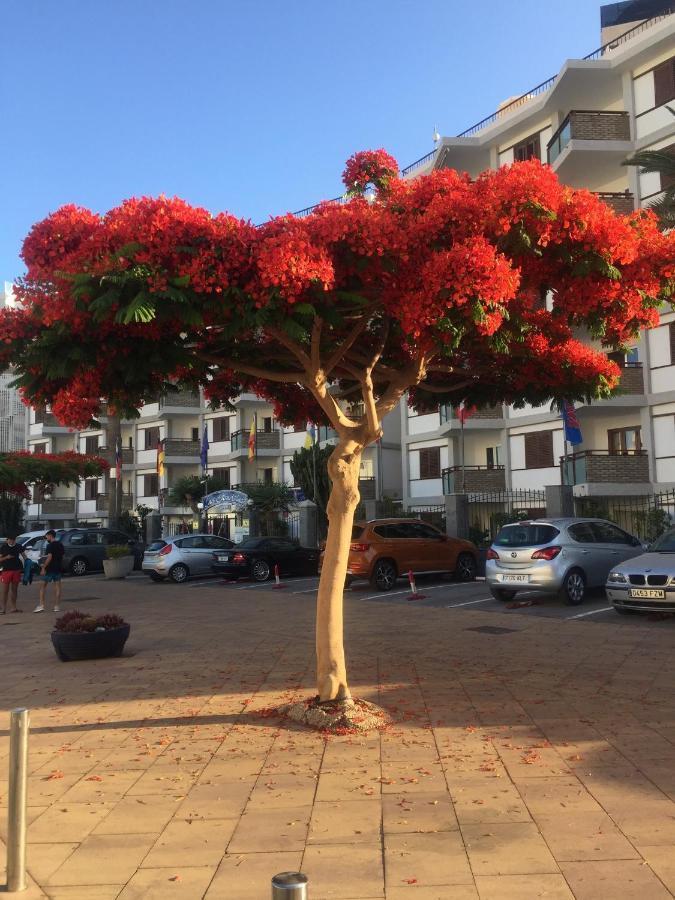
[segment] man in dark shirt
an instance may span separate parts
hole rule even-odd
[[[48,530],[45,535],[48,544],[46,559],[42,562],[40,572],[42,579],[40,590],[39,603],[34,612],[39,613],[43,612],[47,583],[53,582],[55,587],[55,597],[54,612],[60,612],[62,563],[64,552],[63,544],[56,539],[56,534],[54,530]]]
[[[3,570],[0,576],[0,583],[2,583],[2,614],[22,612],[17,607],[17,601],[18,585],[22,578],[24,556],[22,545],[16,544],[16,535],[10,535],[0,547],[0,564]],[[7,611],[8,598],[10,607]]]

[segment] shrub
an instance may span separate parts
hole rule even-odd
[[[106,548],[106,558],[113,560],[133,555],[131,548],[127,545],[112,545]]]
[[[77,610],[73,610],[66,613],[55,621],[55,629],[57,632],[68,633],[82,633],[93,632],[100,629],[107,630],[119,627],[126,624],[123,618],[113,614],[105,614],[99,617],[95,617]]]

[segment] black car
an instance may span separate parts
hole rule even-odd
[[[280,575],[317,575],[319,550],[302,547],[298,544],[286,538],[254,537],[245,540],[230,550],[214,553],[212,571],[234,578],[251,578],[259,582],[264,582],[273,577],[276,564]]]

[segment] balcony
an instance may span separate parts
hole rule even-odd
[[[159,407],[160,411],[166,410],[177,411],[184,411],[188,410],[192,412],[199,409],[201,404],[200,396],[198,392],[182,391],[177,392],[164,395],[159,398]]]
[[[582,485],[615,485],[644,484],[649,483],[649,469],[647,452],[643,450],[624,454],[613,454],[606,450],[585,450],[560,458],[561,474],[563,484],[575,486]]]
[[[256,454],[272,455],[280,450],[280,430],[266,431],[258,430],[256,433],[256,443],[255,450]],[[242,429],[234,432],[231,436],[231,452],[240,454],[244,451],[248,452],[248,444],[250,431],[246,429]]]
[[[645,391],[642,362],[637,362],[633,363],[623,363],[619,386],[617,392],[618,395],[644,395]]]
[[[105,494],[98,494],[96,498],[96,513],[107,513],[109,509],[109,497]],[[129,510],[133,509],[134,503],[133,495],[127,494],[122,495],[122,510]]]
[[[198,440],[184,439],[166,439],[164,443],[165,461],[169,462],[169,457],[174,457],[191,458],[200,456],[200,443]]]
[[[359,478],[359,491],[361,500],[376,500],[376,480],[374,476],[369,477],[365,477]]]
[[[467,428],[477,425],[482,428],[491,427],[497,427],[496,420],[503,420],[503,408],[501,404],[496,405],[483,407],[474,409],[465,420],[464,427]],[[454,428],[460,428],[461,424],[456,409],[449,404],[442,404],[439,408],[440,428],[450,425]]]
[[[594,184],[606,183],[608,165],[619,165],[633,149],[628,112],[619,111],[592,111],[576,110],[569,113],[553,136],[547,147],[548,161],[563,182],[573,187],[593,188]]]
[[[595,192],[597,197],[602,200],[614,210],[614,212],[620,215],[627,215],[633,212],[635,208],[634,195],[627,190],[624,192]]]
[[[94,455],[101,457],[114,469],[115,465],[115,453],[114,449],[103,446],[101,446],[92,451]],[[134,452],[133,448],[125,447],[122,450],[122,466],[131,465],[134,463]]]
[[[476,465],[471,466],[467,465],[462,472],[462,466],[455,466],[444,469],[442,473],[443,485],[443,494],[505,491],[505,471],[504,466],[495,466],[491,467]]]
[[[47,499],[43,499],[40,503],[41,515],[46,517],[57,516],[74,516],[76,501],[74,497],[58,498],[60,497],[51,497]]]

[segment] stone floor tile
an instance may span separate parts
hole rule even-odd
[[[381,795],[381,789],[380,772],[371,768],[366,770],[358,769],[352,769],[341,772],[323,772],[319,775],[316,797],[317,801],[333,802],[372,799],[379,800]]]
[[[214,784],[202,783],[197,783],[192,786],[180,803],[176,813],[178,817],[193,819],[222,819],[238,817],[248,803],[253,786],[252,781],[219,781]]]
[[[185,795],[196,781],[201,770],[184,771],[173,765],[160,765],[156,764],[140,775],[126,793],[130,796],[144,796],[153,794],[170,796]]]
[[[404,885],[392,887],[387,886],[386,900],[479,900],[479,895],[474,885],[453,885],[433,886]]]
[[[57,804],[51,806],[29,826],[27,835],[29,843],[52,843],[56,837],[61,842],[74,842],[79,843],[98,826],[102,819],[106,817],[114,807],[112,803],[99,804],[93,803],[67,803],[63,799]]]
[[[535,824],[517,823],[478,825],[463,826],[462,831],[474,875],[496,875],[558,873],[559,869]]]
[[[48,885],[71,885],[112,884],[125,883],[134,873],[156,840],[158,835],[135,835],[89,835],[48,880]]]
[[[640,850],[642,846],[675,844],[675,804],[665,800],[664,803],[645,809],[638,806],[624,812],[614,813],[614,819],[621,830]]]
[[[591,812],[601,812],[602,808],[595,798],[589,793],[585,785],[574,776],[569,777],[533,778],[516,779],[516,786],[520,795],[533,815],[553,815],[559,812],[586,811]]]
[[[558,812],[551,816],[536,816],[536,822],[556,860],[582,861],[586,860],[635,859],[640,855],[613,822],[604,812],[574,812]]]
[[[214,866],[218,864],[225,853],[227,845],[237,824],[237,819],[215,820],[194,820],[171,821],[156,841],[154,845],[141,864],[143,868],[160,868],[170,866]]]
[[[561,870],[569,885],[576,900],[653,900],[666,900],[673,897],[650,868],[641,861],[623,861],[561,862]]]
[[[309,845],[305,852],[301,869],[308,877],[313,892],[319,897],[347,900],[353,898],[377,898],[384,897],[384,876],[382,866],[382,850],[379,842],[370,844],[324,845]]]
[[[519,793],[510,781],[504,779],[483,778],[468,780],[461,785],[450,789],[456,815],[461,825],[482,823],[531,822],[532,818]]]
[[[271,879],[275,874],[286,871],[299,871],[302,855],[298,852],[275,852],[271,853],[241,854],[228,854],[223,858],[203,900],[260,900],[269,896],[270,892]]]
[[[444,833],[406,834],[386,835],[384,844],[386,884],[387,889],[409,883],[425,886],[473,884],[473,878],[462,839],[458,831]]]
[[[545,900],[574,900],[574,896],[562,875],[547,874],[533,875],[521,875],[477,876],[476,883],[480,900]]]
[[[204,896],[216,870],[216,866],[186,867],[179,868],[145,868],[137,871],[119,895],[117,900],[196,900]]]
[[[307,841],[313,844],[344,844],[376,841],[380,839],[382,826],[382,813],[379,804],[358,800],[337,802],[316,802],[314,806]]]
[[[28,806],[26,812],[27,818],[26,820],[29,828],[30,824],[51,808],[50,806]],[[0,815],[0,840],[7,841],[7,812],[3,811]]]
[[[316,777],[309,775],[296,775],[288,773],[281,773],[272,775],[261,775],[251,792],[249,803],[251,807],[258,806],[269,808],[276,807],[299,806],[312,803],[316,792],[317,784]]]
[[[382,796],[383,828],[385,834],[420,832],[442,832],[459,830],[457,820],[449,794],[445,792],[416,793],[407,794],[387,794]]]
[[[447,788],[443,770],[437,762],[428,766],[420,765],[416,759],[411,758],[407,765],[382,763],[382,794],[393,793],[399,794],[406,793],[441,791]]]
[[[242,853],[304,850],[313,806],[308,805],[294,808],[276,807],[270,809],[259,807],[248,807],[240,818],[227,848],[228,853]]]
[[[180,800],[155,795],[126,797],[119,801],[94,828],[93,834],[111,834],[160,833],[171,818],[178,813]]]
[[[58,886],[51,886],[48,888],[50,900],[116,900],[124,885],[123,884],[113,885],[92,885]],[[26,895],[21,895],[22,900]]]
[[[651,868],[670,891],[675,895],[675,844],[669,845],[647,846],[640,846],[640,852]]]
[[[39,885],[45,884],[49,878],[69,857],[79,847],[77,842],[50,843],[28,844],[26,849],[27,859],[27,870]],[[52,837],[60,837],[56,831]]]

